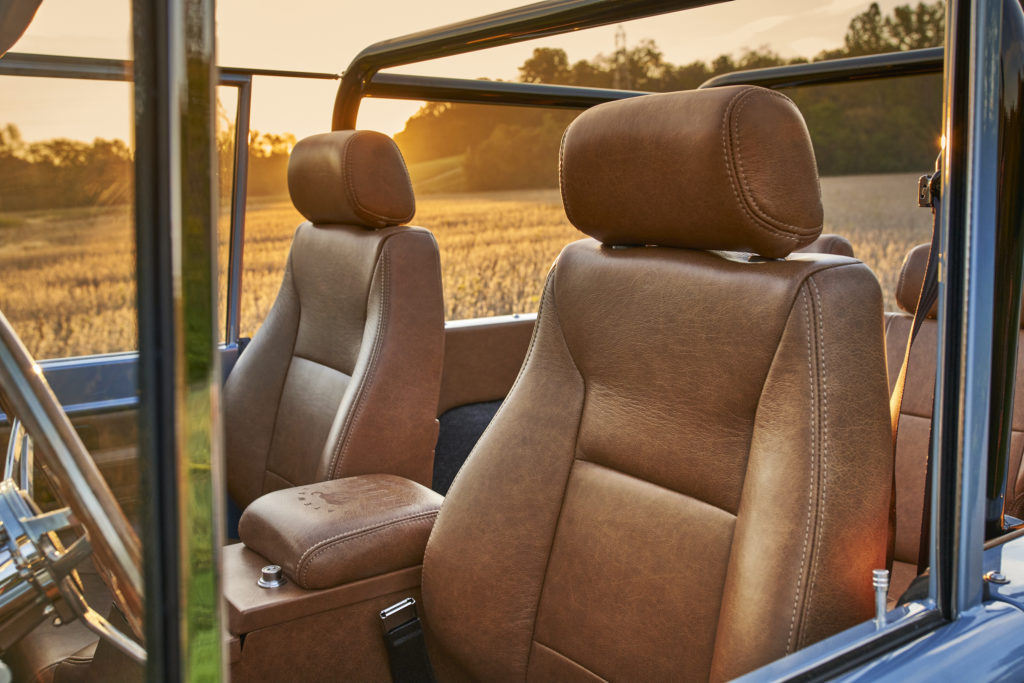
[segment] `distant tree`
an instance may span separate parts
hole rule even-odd
[[[289,156],[296,142],[296,137],[290,133],[281,134],[263,133],[252,129],[249,140],[249,171],[247,192],[255,196],[266,195],[281,195],[287,193],[287,172]]]
[[[941,45],[944,33],[945,2],[940,0],[932,4],[919,3],[915,8],[907,5],[896,6],[890,16],[883,16],[877,3],[873,2],[866,11],[851,19],[844,41],[845,50],[841,53],[829,53],[831,58],[842,56],[857,56],[901,50],[917,49]]]
[[[880,53],[890,51],[894,48],[889,40],[880,8],[877,2],[872,2],[868,9],[851,20],[844,40],[846,56],[856,56]]]
[[[913,9],[908,5],[897,6],[893,10],[892,16],[885,19],[885,28],[891,44],[898,50],[906,50],[940,46],[944,36],[945,3],[940,1],[930,5],[920,3]]]
[[[9,123],[6,126],[0,127],[0,156],[16,155],[22,153],[24,149],[24,143],[20,131],[16,125]]]
[[[519,68],[521,82],[534,83],[565,84],[573,82],[569,66],[569,61],[566,53],[563,49],[549,48],[536,48],[531,56]]]
[[[558,187],[558,151],[562,133],[566,125],[564,113],[548,112],[539,125],[527,127],[503,124],[496,126],[486,140],[470,150],[464,163],[464,170],[468,189],[478,191]]]

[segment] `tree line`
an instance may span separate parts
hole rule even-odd
[[[700,61],[679,65],[668,62],[654,41],[644,40],[632,48],[572,63],[563,49],[539,48],[519,67],[519,81],[662,92],[693,89],[712,77],[735,71],[938,46],[942,43],[945,6],[941,0],[931,4],[903,5],[884,16],[876,2],[850,20],[842,47],[807,58],[785,59],[766,47],[744,51],[738,58],[724,54],[708,62]],[[937,75],[791,89],[785,93],[794,99],[806,118],[822,175],[910,171],[931,168],[937,153],[941,121],[941,76]],[[576,112],[465,104],[427,103],[412,117],[395,139],[410,164],[460,155],[467,190],[491,190],[557,186],[557,156],[561,134]]]
[[[0,211],[18,211],[39,209],[126,205],[133,200],[133,154],[124,140],[96,138],[92,143],[62,138],[26,143],[16,125],[8,124],[0,128]],[[249,141],[249,168],[247,192],[253,196],[277,195],[287,192],[286,179],[288,156],[297,139],[292,133],[276,134],[251,131]],[[229,122],[217,135],[220,195],[226,200],[231,190],[234,160],[234,126]]]
[[[936,158],[941,119],[941,77],[936,75],[794,89],[786,93],[795,100],[807,120],[822,175],[928,170]],[[409,164],[452,158],[462,169],[462,190],[489,190],[558,187],[557,158],[561,134],[577,113],[563,110],[427,102],[407,122],[395,139]],[[122,140],[97,139],[90,143],[61,138],[26,144],[15,125],[0,126],[0,211],[124,204],[132,201],[132,152]],[[808,62],[806,58],[785,59],[766,47],[748,50],[736,57],[724,54],[712,60],[679,65],[668,62],[654,41],[642,40],[634,47],[572,63],[563,49],[539,48],[519,67],[519,81],[660,92],[694,89],[710,78],[733,71]],[[814,61],[941,45],[945,7],[941,0],[931,4],[903,5],[884,16],[876,2],[850,20],[842,47],[815,55]],[[285,194],[287,163],[295,135],[250,132],[248,194],[254,196]],[[225,199],[231,188],[233,161],[233,123],[222,113],[217,140],[221,190]]]

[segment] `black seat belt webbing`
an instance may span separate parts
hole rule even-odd
[[[939,189],[939,171],[932,175],[922,177],[919,193],[919,199],[922,206],[931,206],[933,215],[932,237],[924,276],[914,315],[902,365],[890,398],[890,407],[894,466],[901,408],[909,367],[912,345],[923,323],[938,298],[939,233],[940,212]],[[921,530],[918,557],[918,574],[922,573],[928,565],[929,547],[932,460],[931,455],[933,424],[929,431],[929,446],[926,455],[926,471]],[[893,487],[895,493],[895,468]]]
[[[421,622],[416,613],[415,600],[407,598],[380,612],[384,640],[393,682],[396,683],[437,683],[428,655]]]

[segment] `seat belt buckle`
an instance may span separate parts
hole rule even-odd
[[[918,206],[924,208],[932,208],[935,200],[940,193],[940,173],[937,171],[933,173],[920,176],[918,183]]]
[[[380,611],[381,627],[393,683],[437,683],[429,658],[424,637],[422,624],[417,614],[416,601],[410,597]]]
[[[405,624],[418,618],[416,606],[416,602],[413,598],[409,597],[380,611],[381,627],[385,636],[395,629]]]

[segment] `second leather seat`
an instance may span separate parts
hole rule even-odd
[[[242,509],[261,494],[282,488],[359,474],[382,473],[399,475],[428,486],[431,482],[444,342],[444,314],[438,249],[432,234],[425,229],[405,226],[415,213],[415,202],[405,163],[391,138],[370,131],[341,131],[304,138],[293,150],[287,175],[292,202],[308,221],[296,229],[281,288],[270,312],[230,375],[224,389],[228,493]]]

